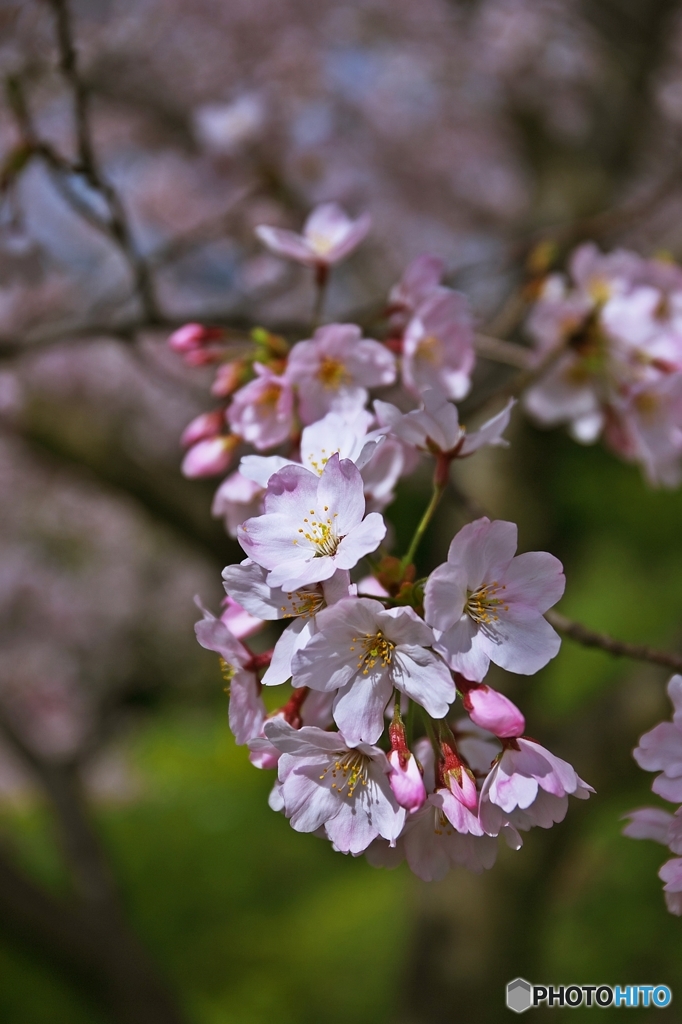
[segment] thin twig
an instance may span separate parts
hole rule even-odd
[[[529,368],[533,354],[530,349],[512,342],[504,341],[486,334],[477,333],[474,338],[474,346],[477,353],[484,358],[520,369],[525,370]]]
[[[597,648],[605,651],[615,656],[620,656],[661,665],[682,672],[682,655],[657,650],[644,645],[635,645],[617,640],[605,634],[594,631],[579,623],[573,621],[558,612],[551,610],[544,614],[548,621],[561,633],[584,646]]]
[[[74,172],[81,172],[93,188],[101,194],[107,205],[109,213],[109,232],[128,262],[135,282],[136,291],[148,320],[155,320],[159,314],[153,279],[148,265],[137,251],[126,212],[118,193],[103,173],[99,165],[93,142],[90,118],[90,93],[79,71],[68,0],[48,0],[55,17],[59,55],[59,63],[62,74],[72,90],[79,164],[73,167]]]

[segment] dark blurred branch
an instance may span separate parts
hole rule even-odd
[[[605,634],[594,631],[569,619],[556,611],[550,610],[544,614],[547,619],[556,630],[584,646],[597,648],[616,656],[628,657],[634,660],[644,661],[664,666],[682,673],[682,655],[659,651],[644,645],[635,645],[617,640]]]
[[[107,918],[73,902],[59,899],[42,889],[14,864],[4,851],[0,848],[0,931],[13,943],[18,941],[30,950],[39,954],[48,968],[56,968],[108,1007],[116,1024],[183,1024],[183,1019],[146,953],[131,933],[123,935],[119,926],[113,928]]]
[[[94,441],[94,437],[77,439],[59,430],[58,414],[48,417],[35,416],[14,428],[15,435],[30,445],[38,455],[56,461],[63,466],[94,477],[97,483],[115,491],[118,495],[130,497],[159,524],[173,530],[181,541],[191,545],[214,563],[227,564],[238,556],[235,543],[227,537],[221,523],[211,518],[208,512],[212,483],[203,487],[196,480],[189,488],[178,473],[158,466],[152,471],[131,459],[121,447],[114,444],[101,448]]]
[[[78,980],[97,990],[113,1011],[114,1019],[122,1024],[181,1024],[182,1019],[151,961],[126,922],[107,859],[89,816],[77,764],[43,758],[31,748],[6,716],[0,714],[0,734],[41,783],[58,823],[62,846],[73,884],[75,899],[66,904],[49,895],[26,877],[0,852],[0,920],[13,940],[18,937]]]
[[[109,226],[111,236],[118,245],[130,266],[142,307],[148,320],[154,321],[159,312],[152,275],[145,261],[137,251],[125,209],[117,192],[105,176],[100,167],[93,142],[90,115],[90,93],[80,74],[68,0],[47,0],[54,13],[56,25],[61,72],[72,90],[78,152],[80,164],[78,168],[93,188],[101,194],[107,205],[110,217]]]
[[[113,881],[97,838],[86,815],[82,787],[76,766],[71,762],[56,761],[40,757],[26,742],[7,716],[0,711],[0,735],[28,766],[39,779],[50,801],[59,825],[62,844],[76,892],[83,901],[103,908],[115,904]]]
[[[533,354],[530,349],[512,342],[506,342],[486,334],[476,333],[474,340],[474,346],[478,355],[488,360],[505,364],[520,369],[528,369]]]

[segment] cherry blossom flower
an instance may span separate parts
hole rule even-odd
[[[483,517],[460,530],[451,543],[447,562],[431,573],[425,588],[425,619],[436,631],[435,649],[445,657],[450,667],[470,680],[479,682],[485,677],[491,661],[507,670],[524,674],[535,673],[559,652],[560,638],[542,615],[562,596],[565,584],[561,563],[548,552],[530,552],[514,557],[517,545],[517,529],[514,524]]]
[[[674,373],[631,388],[612,404],[606,419],[605,437],[611,448],[627,460],[640,463],[649,482],[653,485],[677,486],[682,478],[682,373]]]
[[[411,463],[405,456],[404,446],[392,438],[384,436],[371,455],[369,460],[361,468],[366,503],[368,511],[382,511],[395,499],[394,489],[400,478],[410,471]]]
[[[423,253],[410,263],[399,282],[391,290],[389,296],[389,305],[391,309],[403,310],[414,313],[424,301],[439,289],[444,270],[443,260],[435,256]]]
[[[638,746],[632,754],[640,767],[648,771],[661,771],[652,785],[653,792],[671,802],[682,803],[682,675],[673,675],[669,681],[667,690],[674,707],[673,721],[661,723],[642,736]]]
[[[674,819],[672,814],[660,808],[648,807],[630,812],[623,817],[630,819],[628,824],[621,830],[626,837],[637,839],[651,839],[664,845],[668,845],[670,829]]]
[[[486,833],[496,836],[507,822],[517,829],[527,830],[534,825],[546,828],[564,819],[570,794],[585,800],[594,790],[581,780],[571,765],[551,753],[533,740],[520,737],[505,742],[503,753],[493,766],[483,784],[480,799],[480,818]]]
[[[413,814],[408,815],[404,829],[394,849],[380,840],[376,840],[367,851],[367,859],[375,866],[395,867],[405,859],[413,872],[424,881],[441,881],[453,866],[462,866],[475,873],[479,873],[494,864],[497,852],[497,840],[485,834],[477,816],[446,788],[435,788],[435,761],[432,745],[425,737],[415,744],[415,754],[423,767],[425,788],[429,795],[424,805]],[[505,837],[510,841],[509,830],[505,830]]]
[[[282,752],[266,737],[264,730],[266,723],[276,720],[282,720],[296,729],[306,726],[313,726],[326,731],[332,724],[332,696],[302,689],[293,691],[291,698],[284,706],[269,716],[264,722],[259,735],[249,741],[249,759],[254,766],[260,769],[269,770],[277,767]],[[285,809],[279,790],[279,782],[276,787],[280,804],[271,808],[278,811]]]
[[[240,471],[236,471],[226,478],[215,493],[211,510],[213,516],[223,518],[227,532],[232,537],[236,538],[238,529],[245,520],[261,514],[265,489],[243,475]]]
[[[353,222],[336,203],[326,203],[314,208],[305,222],[302,235],[289,230],[261,225],[255,229],[259,239],[274,253],[311,267],[327,267],[340,261],[350,254],[366,236],[371,226],[371,217],[366,212]]]
[[[682,858],[673,858],[662,865],[658,873],[660,878],[666,883],[664,886],[664,893],[668,910],[677,916],[682,916]]]
[[[292,590],[330,578],[337,569],[350,569],[365,555],[375,550],[385,535],[386,527],[380,514],[374,513],[364,516],[365,504],[362,479],[356,465],[333,455],[319,477],[300,466],[287,466],[270,478],[264,500],[265,515],[247,520],[238,530],[238,539],[248,556],[270,571],[267,580],[269,586]]]
[[[373,456],[378,446],[385,442],[385,436],[378,431],[367,434],[373,419],[372,415],[363,409],[348,418],[337,412],[327,413],[324,418],[302,430],[300,446],[300,462],[278,456],[265,456],[249,455],[242,458],[239,468],[243,475],[266,488],[271,476],[287,465],[301,465],[320,476],[332,455],[338,454],[340,459],[349,459],[361,470]]]
[[[287,439],[293,427],[293,415],[294,397],[291,385],[287,379],[276,374],[268,367],[255,361],[254,367],[257,377],[236,392],[227,411],[227,419],[234,433],[261,450],[277,446]]]
[[[260,695],[261,686],[253,666],[253,656],[231,631],[226,622],[219,619],[203,608],[204,618],[195,625],[196,637],[203,648],[217,652],[222,658],[225,677],[229,685],[230,700],[229,707],[229,723],[237,744],[244,744],[259,734],[266,717],[266,711]]]
[[[634,254],[618,251],[603,257],[593,245],[576,250],[570,266],[572,285],[557,274],[548,279],[527,325],[537,344],[538,361],[554,353],[546,370],[524,396],[524,407],[539,423],[550,426],[566,422],[573,437],[583,443],[593,443],[602,433],[608,446],[625,459],[640,463],[651,484],[676,486],[682,478],[682,294],[679,273],[672,274],[659,260],[646,262]]]
[[[340,569],[328,580],[289,592],[268,586],[266,579],[268,570],[248,559],[240,564],[228,566],[223,571],[223,582],[228,595],[260,620],[292,619],[279,638],[273,650],[270,664],[262,679],[263,685],[278,685],[287,681],[292,675],[292,658],[298,649],[306,646],[316,631],[316,613],[353,592],[355,588],[351,586],[349,572]]]
[[[451,399],[461,399],[469,392],[470,378],[475,360],[473,345],[473,327],[467,299],[461,294],[442,289],[430,296],[420,307],[408,325],[403,339],[402,370],[404,386],[411,392],[418,395],[429,388],[444,392]]]
[[[450,672],[438,656],[426,649],[432,643],[433,633],[410,607],[386,609],[379,602],[368,598],[348,598],[319,613],[316,618],[317,632],[307,645],[295,655],[292,664],[294,685],[324,691],[338,690],[332,711],[335,721],[350,743],[377,742],[384,728],[384,711],[395,688],[425,708],[433,718],[443,718],[455,697],[455,687]]]
[[[355,745],[347,743],[341,733],[327,732],[315,727],[306,727],[296,730],[283,720],[272,720],[264,726],[265,737],[282,753],[277,766],[284,811],[294,829],[301,832],[315,832],[322,827],[337,849],[344,853],[361,854],[378,835],[394,845],[402,829],[405,819],[405,810],[398,805],[389,783],[390,766],[387,757],[379,748],[362,743]]]
[[[299,342],[291,349],[287,364],[286,377],[298,390],[299,415],[306,425],[322,419],[326,413],[333,410],[348,415],[363,409],[368,397],[367,388],[390,385],[397,379],[395,357],[385,346],[374,340],[362,338],[361,329],[353,324],[329,324],[317,329],[312,339]]]
[[[434,797],[429,797],[423,808],[409,817],[404,830],[393,850],[386,842],[375,840],[366,852],[367,860],[375,867],[396,867],[405,859],[412,872],[424,881],[440,881],[457,865],[477,874],[494,866],[497,854],[497,840],[485,834],[460,833],[448,819]]]
[[[667,688],[674,710],[672,722],[662,722],[641,737],[639,745],[633,753],[638,764],[647,771],[661,771],[652,784],[652,790],[666,800],[677,803],[682,802],[682,675],[672,675]],[[659,808],[648,807],[630,812],[625,817],[630,820],[623,830],[624,835],[637,839],[652,839],[668,847],[673,853],[682,854],[682,806],[673,815]],[[661,868],[658,876],[665,882],[664,891],[667,906],[670,912],[682,916],[682,857],[667,861]]]
[[[477,431],[469,433],[459,422],[458,410],[439,390],[429,389],[422,393],[422,408],[403,414],[393,405],[378,400],[374,403],[379,422],[401,441],[423,451],[462,457],[469,455],[485,445],[507,446],[508,442],[502,436],[507,427],[515,401],[511,398],[502,411],[488,421]]]

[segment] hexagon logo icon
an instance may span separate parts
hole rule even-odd
[[[506,1004],[509,1009],[517,1013],[522,1013],[531,1007],[532,1003],[531,992],[532,988],[529,982],[522,978],[518,978],[508,983],[506,995]]]

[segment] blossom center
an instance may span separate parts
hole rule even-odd
[[[417,346],[416,355],[428,362],[435,364],[439,363],[441,359],[442,347],[440,339],[434,335],[425,335],[419,342]]]
[[[323,448],[319,450],[319,458],[314,454],[310,454],[307,461],[316,473],[321,476],[328,461],[335,454],[339,454],[339,449],[335,449],[334,451],[328,453],[326,449]]]
[[[349,384],[351,379],[343,362],[324,355],[321,361],[316,375],[323,387],[329,390],[338,390],[342,385]]]
[[[637,395],[634,400],[634,404],[639,414],[645,418],[653,417],[659,410],[661,403],[660,397],[651,391],[645,391]]]
[[[303,535],[304,539],[315,548],[315,557],[330,556],[334,555],[343,537],[338,536],[335,521],[339,513],[333,513],[333,516],[328,516],[329,506],[324,506],[324,515],[317,514],[314,509],[309,511],[312,518],[305,517],[303,521],[305,525],[298,529],[298,533]]]
[[[225,687],[225,692],[229,694],[230,690],[230,685],[237,672],[237,667],[229,663],[221,656],[219,660],[222,676],[227,685]]]
[[[318,588],[314,590],[302,590],[287,594],[288,599],[291,601],[291,611],[287,611],[286,606],[282,604],[281,609],[285,613],[285,617],[292,617],[296,616],[311,617],[325,604],[324,596]]]
[[[506,589],[506,585],[500,585],[496,580],[480,587],[475,591],[469,591],[464,610],[474,621],[486,627],[499,619],[497,612],[500,608],[505,611],[509,611],[509,606],[504,603],[503,597],[496,596]]]
[[[367,786],[368,782],[368,768],[369,758],[357,751],[348,751],[329,764],[320,777],[323,781],[330,771],[333,780],[331,788],[339,794],[351,798],[358,785]]]
[[[280,398],[282,389],[280,385],[272,383],[264,387],[256,399],[255,405],[269,407],[273,409],[277,406]]]
[[[360,651],[358,657],[358,669],[362,668],[362,674],[366,675],[380,662],[383,669],[391,664],[393,654],[396,644],[385,637],[382,631],[378,630],[375,634],[366,635],[361,638],[353,637],[353,644],[349,650],[356,651],[356,644],[360,643]]]
[[[307,240],[316,255],[324,257],[331,251],[335,243],[334,239],[328,235],[320,233],[314,232],[307,235]]]

